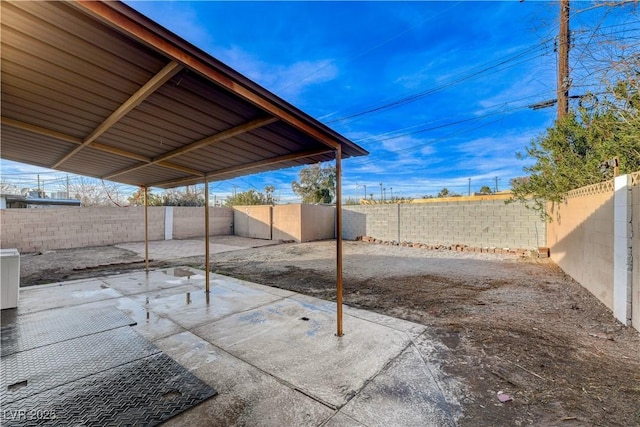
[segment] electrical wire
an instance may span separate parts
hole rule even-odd
[[[407,153],[424,147],[430,145],[447,140],[454,136],[477,130],[498,122],[504,119],[504,116],[497,119],[477,126],[461,129],[450,133],[442,137],[419,144],[416,144],[410,147],[396,150],[388,150],[378,156],[370,156],[366,158],[366,161],[363,161],[358,158],[353,160],[352,164],[356,166],[361,166],[379,161],[379,157],[382,156],[388,157],[389,153],[394,154]],[[508,113],[509,114],[516,112],[515,110]]]
[[[478,76],[495,69],[510,62],[521,58],[527,54],[533,52],[537,49],[543,49],[542,43],[528,48],[524,51],[501,60],[497,63],[486,66],[477,71],[467,74],[460,73],[456,74],[459,77],[449,82],[423,91],[406,96],[402,98],[355,113],[332,120],[325,121],[326,124],[331,124],[348,120],[365,115],[407,104],[441,91]],[[537,55],[527,60],[534,59],[543,55]]]
[[[484,68],[466,75],[462,73],[457,73],[463,75],[457,79],[439,86],[379,105],[368,108],[362,111],[335,119],[325,121],[326,125],[344,121],[383,110],[410,103],[416,100],[456,85],[477,76],[509,63],[524,56],[529,53],[541,48],[546,48],[546,44],[556,37],[550,37],[511,56],[501,58],[500,62],[493,64],[491,61],[482,65],[491,64]],[[544,54],[534,56],[510,65],[509,67],[503,67],[500,71],[505,70],[545,55]],[[629,24],[625,23],[604,26],[601,25],[606,16],[599,23],[599,29],[613,28]],[[589,40],[584,45],[586,49],[593,38],[595,33],[592,32],[589,36]],[[320,116],[320,120],[326,119],[336,112]],[[586,35],[581,35],[573,40],[575,46],[577,46],[577,41]],[[610,33],[610,35],[619,33],[628,32],[626,29],[616,32]],[[632,24],[640,21],[631,21]],[[467,71],[472,71],[475,67]]]

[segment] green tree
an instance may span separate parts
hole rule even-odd
[[[436,197],[438,198],[447,197],[451,197],[452,195],[449,190],[445,187],[438,193]]]
[[[129,206],[144,206],[144,189],[145,188],[141,187],[133,193],[128,199]],[[153,193],[151,189],[148,189],[147,194],[147,206],[162,206],[162,198],[159,196]]]
[[[482,186],[479,191],[479,194],[492,194],[493,192],[489,186]]]
[[[295,194],[301,197],[303,203],[332,203],[335,197],[335,193],[336,171],[334,166],[323,167],[319,164],[309,166],[303,167],[299,174],[299,181],[292,181],[292,189]]]
[[[275,191],[275,187],[271,185],[265,187],[265,191],[261,192],[251,189],[247,191],[237,193],[232,196],[228,196],[225,202],[225,206],[231,207],[234,206],[261,205],[272,205],[276,203],[274,196]]]
[[[522,201],[548,219],[546,212],[546,202],[560,202],[570,190],[612,178],[613,169],[602,166],[612,159],[618,158],[620,174],[640,170],[640,95],[637,78],[619,82],[600,100],[594,98],[589,104],[591,108],[581,107],[567,115],[563,120],[557,122],[542,135],[531,142],[524,153],[517,153],[518,159],[531,159],[535,161],[533,165],[524,167],[524,171],[528,173],[528,177],[512,180],[513,199]]]

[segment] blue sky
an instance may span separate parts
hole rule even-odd
[[[466,195],[470,178],[472,192],[486,186],[508,189],[510,179],[522,175],[525,163],[514,156],[553,123],[556,107],[533,110],[530,105],[555,98],[556,66],[553,37],[557,32],[557,2],[526,1],[490,2],[185,2],[130,2],[126,3],[367,149],[371,156],[344,161],[343,189],[344,197],[364,197],[364,186],[379,199],[381,182],[387,196],[421,197],[435,194],[444,187]],[[572,20],[575,94],[589,89],[591,68],[577,64],[585,61],[601,38],[638,35],[637,14],[606,13],[598,8],[578,13]],[[261,189],[274,184],[282,202],[297,202],[289,184],[298,177],[297,168],[210,184],[211,192],[221,199],[235,190]],[[2,176],[19,176],[37,169],[2,160]],[[590,3],[574,2],[574,11],[590,8]],[[43,175],[58,179],[60,175],[40,170]]]

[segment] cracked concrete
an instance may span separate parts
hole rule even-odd
[[[186,267],[103,277],[21,289],[18,313],[43,312],[60,307],[81,305],[91,307],[115,306],[137,321],[136,330],[193,373],[218,391],[218,395],[170,420],[167,425],[354,426],[432,426],[455,425],[461,411],[452,393],[443,393],[439,382],[444,375],[422,342],[427,339],[424,326],[363,310],[344,307],[344,337],[335,336],[336,308],[334,303],[287,291],[212,274],[211,292],[208,304],[204,292],[204,272]]]

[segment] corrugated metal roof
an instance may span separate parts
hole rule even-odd
[[[3,2],[1,8],[2,158],[135,185],[169,187],[231,178],[243,175],[333,159],[339,146],[343,157],[367,155],[365,150],[202,51],[120,2]]]

